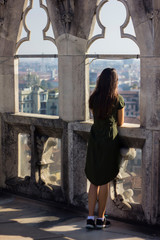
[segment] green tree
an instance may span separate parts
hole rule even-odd
[[[39,76],[35,73],[28,73],[26,77],[27,85],[29,87],[30,87],[35,85],[40,86],[40,81]]]
[[[40,87],[45,90],[49,89],[48,88],[48,86],[47,81],[43,80],[42,79]]]

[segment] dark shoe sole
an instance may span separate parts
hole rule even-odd
[[[89,229],[95,229],[95,226],[91,225],[87,224],[89,225],[86,225],[86,228]]]
[[[106,225],[96,225],[97,230],[98,229],[101,229],[106,228]]]
[[[111,224],[106,224],[108,225],[103,224],[105,225],[96,225],[96,228],[99,229],[107,228],[111,226]]]

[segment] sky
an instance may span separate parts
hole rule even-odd
[[[105,39],[100,39],[95,41],[91,46],[88,53],[105,54],[139,54],[139,49],[137,45],[133,41],[129,39],[125,39],[120,37],[120,27],[124,22],[126,17],[126,13],[125,6],[120,2],[116,0],[109,0],[102,8],[100,14],[100,18],[101,22],[106,28]],[[42,35],[42,30],[46,27],[47,17],[45,11],[39,7],[39,0],[33,0],[33,9],[31,9],[27,15],[26,20],[27,26],[31,33],[31,37],[30,41],[22,43],[17,53],[20,54],[56,54],[57,50],[56,46],[50,41],[44,41]],[[131,20],[125,30],[125,32],[130,34],[135,35],[132,22]],[[96,23],[94,31],[93,36],[97,34],[101,33],[101,30]],[[48,35],[54,37],[53,32],[51,26],[47,34]],[[24,29],[22,32],[22,37],[26,36]]]

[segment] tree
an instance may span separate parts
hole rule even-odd
[[[44,90],[48,89],[48,86],[47,81],[43,80],[41,82],[40,88],[41,86]]]
[[[26,77],[27,85],[28,87],[32,87],[32,86],[36,85],[40,86],[40,81],[39,76],[35,73],[31,73],[29,71]]]

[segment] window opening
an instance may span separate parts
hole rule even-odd
[[[104,38],[98,39],[97,40],[93,42],[88,51],[89,53],[106,54],[128,54],[126,53],[133,54],[139,54],[139,49],[136,43],[130,39],[126,38],[121,38],[120,29],[121,26],[125,23],[127,15],[127,10],[124,5],[124,4],[119,1],[115,0],[109,0],[111,1],[105,3],[100,10],[100,12],[98,12],[98,16],[100,23],[104,28],[105,26],[105,31]],[[131,17],[129,21],[129,22],[125,28],[124,29],[124,34],[129,34],[135,38],[135,33]],[[100,29],[100,28],[96,20],[96,22],[92,36],[96,36],[97,34],[101,34],[102,29]]]
[[[96,84],[96,80],[99,75],[103,69],[109,67],[114,68],[117,70],[119,77],[119,83],[118,88],[119,92],[124,98],[126,104],[125,109],[125,122],[132,123],[140,123],[139,105],[140,85],[140,63],[139,59],[133,59],[139,56],[139,49],[136,43],[135,44],[136,39],[132,20],[129,15],[126,4],[116,0],[111,0],[109,1],[101,1],[100,3],[102,7],[97,12],[97,19],[92,38],[93,39],[96,34],[100,34],[106,27],[106,32],[103,39],[98,39],[92,43],[88,51],[89,51],[88,57],[92,58],[92,53],[94,58],[89,60],[89,83],[90,87],[89,90],[90,94],[94,89]],[[129,34],[129,38],[133,38],[131,39],[121,38],[121,34],[125,38],[125,34]]]
[[[58,87],[58,64],[57,59],[49,58],[42,59],[30,58],[25,59],[19,59],[19,112],[26,112],[26,106],[28,107],[27,111],[30,113],[42,114],[53,115],[58,115],[58,98],[59,94]]]
[[[42,0],[28,0],[28,3],[24,11],[23,22],[24,27],[22,32],[21,37],[22,44],[20,44],[18,50],[18,54],[24,57],[19,59],[19,112],[24,112],[41,114],[54,115],[58,115],[58,94],[59,96],[58,87],[58,63],[57,59],[51,58],[49,54],[46,59],[47,54],[53,53],[57,53],[57,49],[54,43],[54,35],[50,25],[49,29],[49,19],[46,1]],[[22,42],[25,37],[27,37],[26,41]],[[47,102],[44,107],[43,101]],[[41,53],[42,58],[38,57]],[[43,39],[48,40],[52,41],[44,41]],[[35,58],[36,53],[38,58]],[[17,45],[18,47],[19,42],[18,40]],[[32,57],[34,53],[34,59]],[[30,42],[29,39],[29,34],[30,36]]]
[[[27,176],[31,176],[31,153],[30,142],[30,138],[29,134],[20,133],[18,136],[19,148],[18,152],[19,154],[19,165],[18,163],[19,168],[18,172],[18,176],[23,178]]]
[[[42,0],[38,1],[39,0],[28,0],[28,6],[26,6],[26,10],[30,5],[30,7],[28,11],[24,11],[23,24],[22,32],[19,33],[19,38],[17,41],[17,48],[18,46],[17,54],[40,54],[38,53],[44,54],[57,53],[57,49],[54,43],[54,35],[53,31],[51,27],[50,21],[48,18],[48,16],[45,11],[40,5],[42,3],[45,8],[46,6],[46,1]],[[49,27],[46,33],[45,31],[44,33],[44,29],[46,29],[47,24]],[[45,39],[46,40],[50,40],[52,41],[44,41],[44,37]],[[21,44],[19,44],[19,41],[21,41]],[[26,38],[25,41],[22,39]],[[20,30],[21,32],[21,27]]]
[[[111,68],[115,68],[117,71],[119,77],[118,84],[118,93],[122,95],[124,99],[126,104],[125,109],[125,122],[134,123],[140,124],[139,98],[140,100],[140,60],[138,59],[133,59],[111,60],[97,60],[91,61],[94,59],[89,59],[90,63],[89,68],[89,79],[90,95],[94,89],[96,85],[96,82],[97,78],[104,68],[110,67]]]

